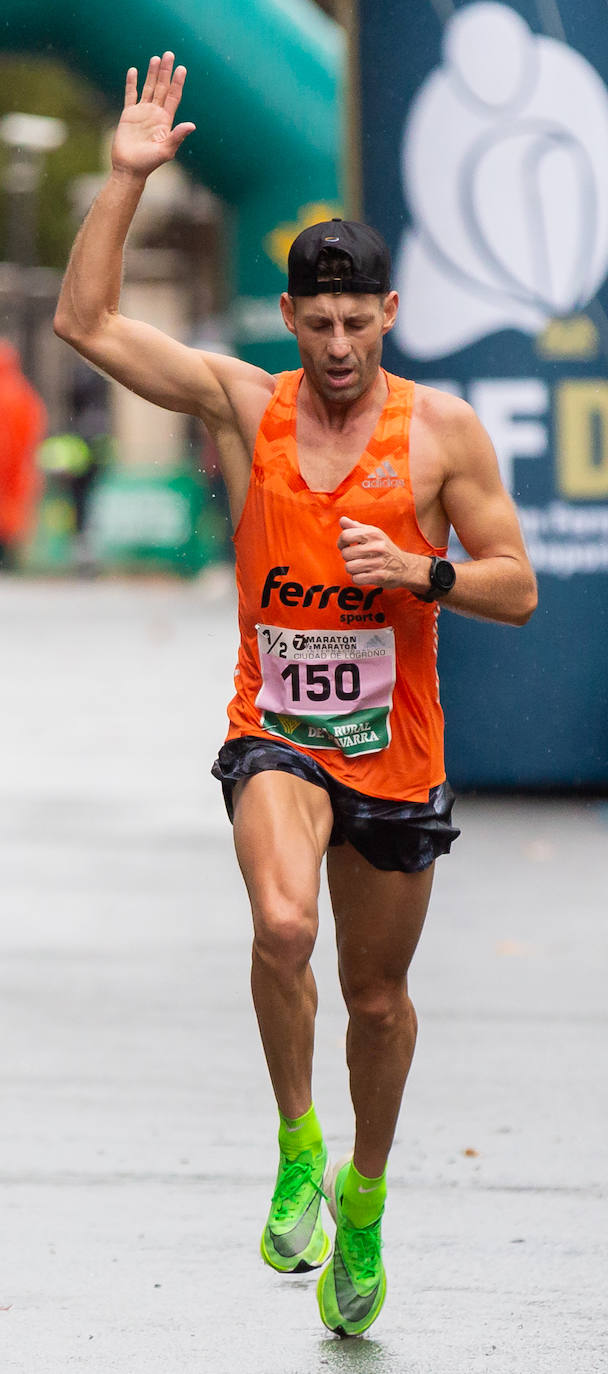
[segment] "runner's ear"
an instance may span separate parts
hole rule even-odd
[[[295,300],[287,292],[283,292],[280,298],[280,307],[284,322],[288,330],[295,335],[296,331],[295,326]]]
[[[383,334],[389,332],[393,327],[396,320],[399,303],[398,293],[395,291],[391,291],[384,297],[383,304]]]

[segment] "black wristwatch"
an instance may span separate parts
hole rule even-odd
[[[425,602],[430,602],[440,599],[448,593],[454,585],[456,578],[455,568],[451,562],[443,558],[434,556],[430,559],[429,578],[430,585],[428,593],[422,594],[416,593],[417,598]]]

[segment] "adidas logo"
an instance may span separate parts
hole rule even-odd
[[[362,486],[367,489],[372,488],[393,488],[405,486],[405,480],[398,476],[397,472],[389,461],[384,461],[370,474],[362,481]]]

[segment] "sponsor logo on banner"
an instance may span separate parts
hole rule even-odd
[[[412,222],[402,238],[396,261],[396,284],[403,302],[396,329],[399,344],[411,357],[425,360],[443,357],[497,331],[511,327],[535,336],[554,321],[577,314],[592,300],[608,274],[608,178],[605,171],[608,142],[608,91],[594,67],[565,42],[532,32],[521,15],[508,5],[482,2],[460,8],[444,27],[442,63],[427,75],[410,106],[403,137],[402,168],[404,191]],[[594,331],[590,321],[578,322],[572,331],[552,330],[547,347],[567,345],[570,332],[579,353],[593,345]]]
[[[395,255],[395,285],[402,298],[393,343],[418,366],[416,376],[469,400],[493,440],[505,485],[515,498],[532,562],[538,571],[561,577],[608,572],[608,383],[599,358],[608,334],[608,321],[598,297],[608,278],[608,89],[592,62],[559,37],[535,33],[514,5],[475,0],[452,13],[443,30],[440,62],[424,75],[408,107],[400,149],[402,182],[410,223],[400,236]],[[490,341],[503,330],[523,335],[520,347],[503,338],[498,352]],[[504,358],[510,375],[500,375],[495,358]],[[456,541],[451,542],[452,557],[463,556]]]

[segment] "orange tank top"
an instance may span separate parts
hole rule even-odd
[[[386,374],[389,393],[372,438],[356,465],[332,493],[311,491],[300,474],[296,437],[296,399],[303,371],[282,373],[258,430],[246,503],[234,536],[241,641],[235,676],[236,694],[228,707],[230,740],[244,735],[277,738],[310,755],[338,781],[365,794],[384,799],[427,801],[430,788],[444,781],[443,726],[436,665],[438,608],[435,603],[424,603],[405,590],[355,586],[348,577],[337,543],[341,515],[382,528],[398,546],[423,555],[446,553],[430,544],[417,523],[409,469],[409,433],[415,383]]]

